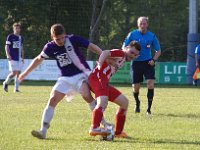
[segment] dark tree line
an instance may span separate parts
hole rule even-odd
[[[5,58],[5,53],[4,48],[6,36],[12,32],[12,26],[13,22],[22,22],[22,34],[24,37],[25,58],[33,58],[39,53],[47,41],[51,40],[49,30],[51,25],[55,23],[62,23],[65,27],[68,33],[77,34],[89,39],[94,43],[98,45],[103,49],[120,48],[124,39],[128,33],[130,31],[137,28],[137,18],[140,16],[148,16],[150,20],[150,24],[149,29],[156,34],[160,42],[162,51],[162,56],[160,57],[160,61],[186,61],[187,42],[188,24],[188,0],[177,1],[171,0],[96,0],[21,0],[0,0],[0,58]],[[93,32],[92,30],[96,21],[99,21]],[[97,59],[93,55],[91,59]],[[101,14],[100,21],[97,19]],[[100,13],[102,9],[104,13]]]

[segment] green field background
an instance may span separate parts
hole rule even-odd
[[[40,128],[40,121],[43,110],[47,103],[50,91],[55,82],[29,82],[25,81],[21,86],[21,93],[13,93],[13,85],[9,86],[9,92],[7,93],[0,89],[0,150],[132,150],[136,149],[155,150],[196,150],[200,149],[200,103],[199,99],[200,95],[199,88],[190,86],[157,85],[155,89],[155,96],[152,109],[152,116],[148,117],[145,113],[147,104],[146,94],[147,90],[145,86],[143,85],[140,92],[141,106],[141,114],[134,114],[134,101],[133,99],[130,85],[115,85],[129,100],[129,108],[127,114],[127,118],[124,131],[132,138],[128,139],[116,139],[112,142],[100,141],[98,137],[90,137],[88,133],[91,122],[91,112],[86,104],[80,96],[75,96],[73,101],[69,103],[64,99],[58,105],[50,128],[46,140],[39,140],[31,136],[31,130]],[[110,102],[105,112],[105,117],[107,121],[114,123],[115,114],[117,107]]]

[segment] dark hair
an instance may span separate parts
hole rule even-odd
[[[129,43],[130,48],[131,47],[135,47],[139,52],[141,49],[141,48],[140,44],[136,41],[133,41]]]
[[[51,34],[52,37],[52,35],[56,36],[60,35],[64,33],[65,33],[65,29],[62,24],[56,24],[52,25],[50,30]]]

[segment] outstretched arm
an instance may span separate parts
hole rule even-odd
[[[20,82],[23,81],[26,76],[40,64],[41,64],[44,59],[44,58],[41,57],[41,55],[38,55],[32,62],[25,71],[20,74],[19,78],[18,78]]]
[[[96,45],[92,43],[91,42],[88,46],[88,49],[93,52],[99,55],[102,53],[102,50]]]

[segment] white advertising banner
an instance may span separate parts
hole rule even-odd
[[[28,75],[25,79],[30,80],[57,80],[58,76],[59,78],[61,74],[59,69],[58,68],[55,60],[44,60],[39,66]],[[8,60],[6,59],[0,59],[0,80],[4,80],[7,76],[9,72],[8,67]],[[25,59],[24,65],[22,71],[26,69],[29,66],[32,61],[32,59]],[[91,69],[93,68],[93,61],[87,61]]]

